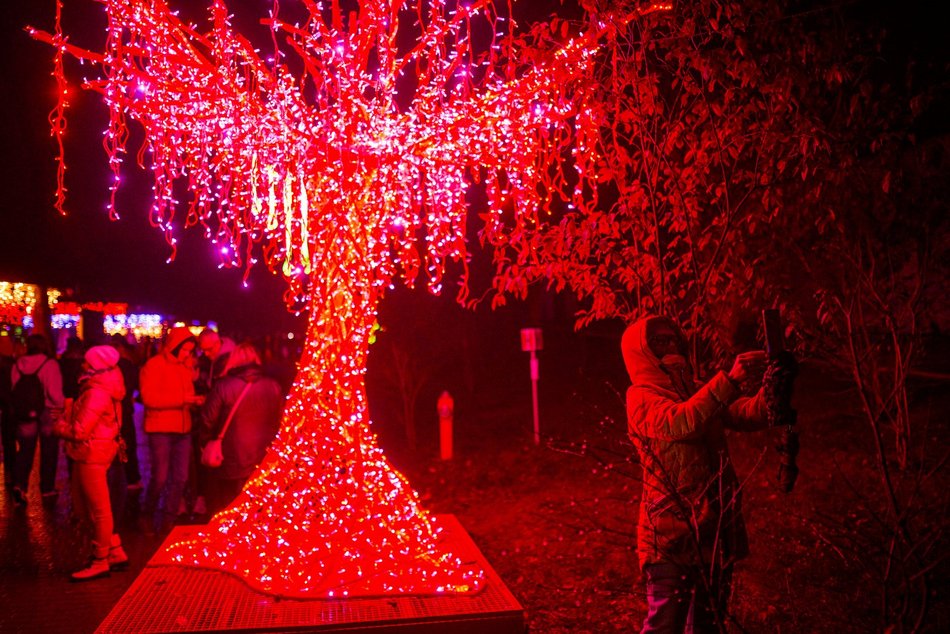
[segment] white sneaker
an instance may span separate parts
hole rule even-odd
[[[93,558],[88,567],[71,574],[71,580],[75,582],[87,581],[103,577],[108,577],[110,574],[110,566],[108,557],[104,558]]]

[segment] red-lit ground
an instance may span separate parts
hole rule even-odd
[[[526,610],[534,634],[637,632],[646,606],[632,547],[639,485],[623,434],[621,400],[614,387],[624,387],[611,341],[568,337],[559,342],[551,336],[541,360],[541,424],[547,441],[538,449],[531,442],[530,395],[526,356],[519,352],[493,361],[493,379],[477,383],[476,404],[456,393],[456,459],[449,463],[438,462],[435,409],[419,405],[419,450],[410,453],[400,439],[401,428],[379,418],[382,441],[395,465],[402,469],[432,512],[455,514]],[[801,475],[794,492],[786,497],[771,484],[776,458],[767,437],[754,435],[729,440],[740,474],[748,475],[744,504],[752,541],[752,555],[739,568],[733,612],[745,631],[846,634],[880,631],[880,600],[872,567],[882,544],[873,514],[883,508],[870,435],[863,421],[848,413],[855,400],[844,383],[806,363],[796,399],[802,427]],[[52,510],[44,510],[34,487],[28,510],[16,509],[0,492],[0,632],[93,632],[159,544],[136,533],[134,517],[127,517],[122,529],[132,557],[132,570],[90,584],[69,584],[66,574],[82,563],[88,550],[68,516],[68,496],[63,495]],[[940,456],[947,451],[949,397],[945,383],[914,380],[914,408],[921,431],[928,420],[927,438]],[[930,616],[923,631],[948,631],[947,573],[934,575]],[[950,490],[944,470],[920,494],[934,503],[930,520],[946,520],[938,506]]]
[[[591,370],[567,390],[551,384],[550,380],[542,391],[542,430],[556,437],[537,450],[530,441],[530,405],[526,375],[516,406],[487,402],[473,419],[457,421],[469,436],[477,427],[480,438],[470,438],[459,460],[446,464],[431,460],[406,465],[406,473],[433,511],[455,513],[526,609],[532,633],[601,633],[638,631],[646,608],[634,550],[639,483],[635,464],[626,461],[629,449],[620,422],[623,408],[609,376]],[[792,494],[785,495],[772,483],[777,467],[773,436],[758,434],[730,437],[730,444],[740,477],[747,476],[743,503],[752,543],[752,555],[739,566],[732,610],[740,626],[749,632],[865,633],[880,630],[881,596],[872,580],[881,542],[874,515],[885,509],[868,424],[854,415],[855,395],[845,383],[805,363],[796,399],[801,425],[800,477]],[[943,383],[915,381],[915,410],[931,441],[947,447],[950,398]],[[947,631],[946,573],[932,590],[931,609],[924,631]],[[945,468],[920,494],[945,502],[948,480]],[[946,520],[935,508],[928,521]]]

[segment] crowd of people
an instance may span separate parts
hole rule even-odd
[[[9,336],[0,337],[0,421],[5,485],[15,505],[24,508],[39,444],[39,493],[44,503],[58,500],[57,467],[63,450],[68,464],[71,508],[91,533],[92,557],[70,577],[76,582],[99,578],[128,564],[118,527],[130,495],[144,495],[136,527],[150,536],[167,534],[183,517],[202,520],[227,507],[240,492],[278,431],[288,373],[271,363],[266,366],[257,347],[252,342],[237,343],[209,328],[195,336],[184,325],[170,329],[155,351],[151,341],[136,345],[122,335],[113,336],[106,345],[87,345],[77,337],[70,337],[60,355],[53,354],[46,336],[32,333],[25,339],[25,350]],[[149,466],[146,474],[140,464],[135,412],[137,402],[141,403]],[[202,455],[218,452],[217,461],[202,460]],[[285,357],[283,366],[292,366],[292,360]]]

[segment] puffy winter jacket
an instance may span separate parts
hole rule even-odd
[[[724,429],[750,431],[766,427],[765,402],[761,391],[753,398],[743,397],[724,372],[719,372],[707,383],[691,394],[678,390],[656,356],[647,345],[647,323],[650,318],[644,318],[630,326],[624,333],[621,346],[625,363],[632,382],[626,397],[629,436],[637,449],[643,470],[643,485],[638,524],[638,554],[641,565],[664,562],[684,564],[709,563],[714,556],[721,562],[734,561],[748,554],[747,536],[741,514],[737,479],[729,457]]]
[[[168,352],[164,352],[154,356],[147,361],[140,372],[139,391],[145,408],[144,429],[146,433],[190,433],[192,428],[191,401],[195,394],[193,381],[195,373]]]
[[[203,407],[198,437],[199,445],[203,447],[209,440],[217,437],[234,405],[247,384],[251,384],[237,408],[222,442],[222,453],[225,460],[220,467],[212,469],[215,476],[227,479],[243,479],[249,477],[262,460],[279,427],[284,397],[277,381],[263,375],[259,365],[248,365],[235,368],[215,383]]]
[[[73,405],[69,418],[59,422],[56,427],[56,434],[66,439],[65,448],[67,455],[78,462],[97,464],[110,464],[115,457],[118,447],[117,440],[121,426],[121,401],[125,394],[125,388],[121,373],[117,367],[80,378],[80,394]]]

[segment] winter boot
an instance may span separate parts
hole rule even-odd
[[[71,574],[71,581],[80,582],[109,576],[110,572],[110,566],[108,556],[103,558],[93,558],[90,564],[85,568],[76,572]]]
[[[121,544],[120,538],[118,534],[112,534],[111,539],[108,560],[110,570],[119,570],[127,568],[129,564],[129,559]]]

